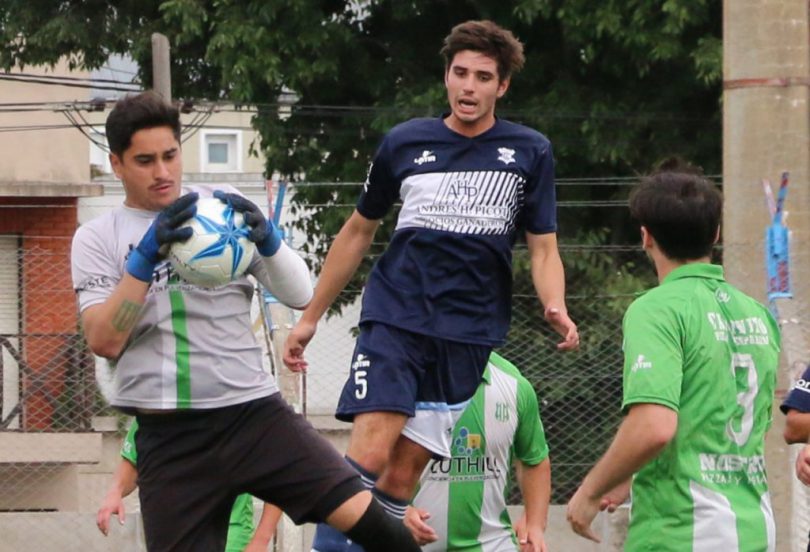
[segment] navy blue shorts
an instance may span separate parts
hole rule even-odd
[[[419,334],[377,322],[362,323],[353,355],[348,379],[343,389],[335,416],[342,421],[351,421],[356,414],[371,412],[400,412],[410,417],[402,434],[440,456],[450,456],[450,438],[453,426],[480,384],[492,347],[488,345],[462,343]]]

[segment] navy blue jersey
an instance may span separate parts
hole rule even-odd
[[[786,415],[789,410],[794,409],[800,412],[805,413],[810,412],[810,365],[805,370],[801,377],[794,385],[784,400],[780,407]]]
[[[498,118],[491,129],[471,139],[449,129],[440,118],[410,120],[392,129],[384,139],[374,159],[356,210],[367,219],[381,219],[398,199],[403,203],[391,242],[371,272],[365,290],[361,320],[383,322],[406,330],[462,342],[496,345],[503,343],[510,323],[512,285],[511,250],[518,229],[537,234],[556,232],[556,207],[554,183],[554,161],[550,143],[540,132]]]

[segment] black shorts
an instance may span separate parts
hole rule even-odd
[[[210,410],[198,410],[168,414],[138,415],[139,430],[136,439],[139,494],[148,550],[153,552],[174,551],[224,551],[231,507],[237,494],[247,493],[279,507],[297,523],[323,521],[337,506],[364,489],[357,474],[346,462],[343,457],[277,394],[239,405]]]

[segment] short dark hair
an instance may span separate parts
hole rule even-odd
[[[120,157],[130,147],[132,136],[138,131],[143,129],[166,126],[171,129],[179,143],[181,128],[179,114],[179,110],[175,107],[164,101],[160,95],[152,91],[147,91],[136,95],[130,95],[116,101],[115,105],[107,118],[105,127],[108,144],[112,152]]]
[[[455,26],[444,40],[443,46],[440,52],[445,61],[445,72],[449,69],[456,54],[461,51],[468,50],[479,52],[494,59],[497,63],[499,82],[507,79],[523,67],[525,60],[522,43],[509,31],[488,20],[474,21],[470,20]]]
[[[722,209],[722,195],[714,183],[705,178],[699,170],[679,160],[667,160],[654,172],[643,179],[630,195],[629,206],[632,217],[648,230],[666,257],[674,260],[687,261],[710,256],[720,224]]]

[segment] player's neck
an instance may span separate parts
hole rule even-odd
[[[710,263],[711,261],[710,257],[705,257],[683,261],[684,260],[674,260],[666,257],[660,250],[656,249],[650,252],[650,256],[652,259],[655,266],[659,282],[660,284],[673,271],[676,269],[689,264],[700,263]]]
[[[456,133],[469,138],[473,138],[484,133],[490,129],[495,125],[496,120],[494,113],[472,122],[464,122],[452,113],[443,120],[447,127]]]

